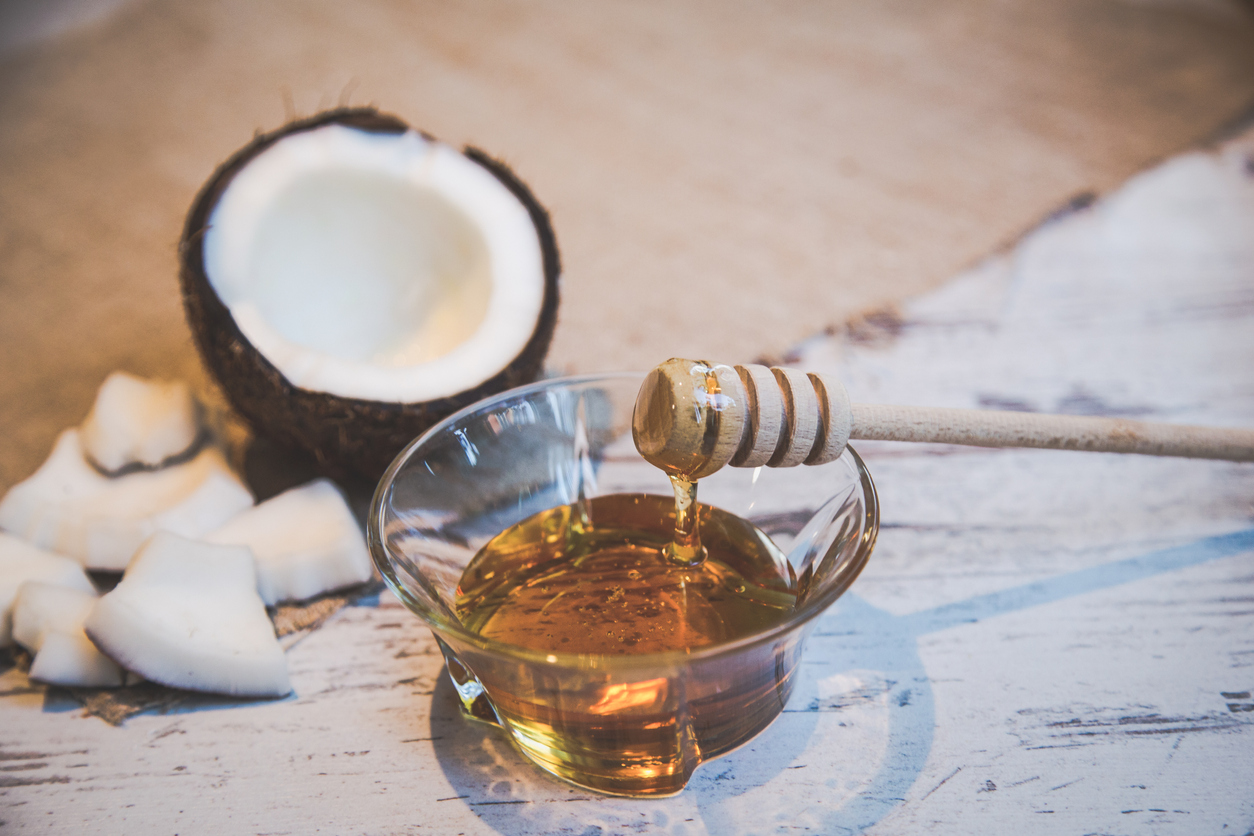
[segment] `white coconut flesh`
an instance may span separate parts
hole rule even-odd
[[[183,381],[168,382],[145,380],[123,372],[114,372],[108,376],[100,388],[91,411],[81,427],[81,440],[85,454],[104,471],[115,472],[134,466],[153,468],[189,452],[201,434],[196,405],[189,386]]]
[[[175,688],[250,697],[284,696],[291,691],[285,658],[256,587],[255,561],[247,547],[202,543],[164,532],[154,535],[135,556],[117,587],[99,599],[85,621],[86,633],[97,646],[122,665],[149,680]]]
[[[205,273],[247,340],[296,387],[351,398],[390,402],[423,402],[460,393],[491,378],[519,355],[537,327],[546,284],[540,242],[526,207],[490,172],[452,148],[416,134],[373,134],[337,124],[286,136],[251,160],[233,177],[212,211],[203,244]]]
[[[95,588],[81,566],[76,561],[38,548],[12,535],[0,532],[0,648],[12,644],[12,610],[19,588],[28,581],[40,581],[74,589],[94,596]]]
[[[13,639],[34,654],[29,674],[32,679],[58,685],[88,687],[115,687],[123,684],[125,673],[117,664],[99,651],[83,631],[84,621],[98,600],[95,592],[28,580],[19,589],[13,608]]]
[[[367,581],[373,576],[373,565],[361,531],[341,493],[330,481],[323,479],[287,491],[244,512],[202,539],[213,543],[248,546],[257,561],[258,591],[267,604],[308,598]]]
[[[12,487],[0,502],[0,527],[38,546],[74,558],[91,570],[122,571],[140,544],[155,531],[169,531],[191,537],[203,535],[252,505],[254,499],[215,448],[206,448],[189,461],[152,471],[140,471],[114,477],[104,476],[86,461],[77,429],[64,430],[47,460],[34,475]]]

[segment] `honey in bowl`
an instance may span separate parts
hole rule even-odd
[[[674,500],[653,494],[613,494],[543,511],[509,528],[488,542],[463,571],[455,609],[464,626],[486,638],[543,652],[584,655],[587,670],[564,677],[559,670],[547,676],[469,661],[490,696],[494,714],[531,758],[558,775],[603,792],[637,795],[666,795],[680,791],[698,762],[740,745],[768,725],[786,702],[800,645],[792,640],[749,648],[733,657],[696,662],[703,670],[680,688],[664,662],[611,682],[596,673],[614,658],[691,651],[757,634],[789,618],[797,604],[797,583],[786,558],[764,533],[743,519],[704,504],[694,508],[706,557],[696,566],[676,562],[669,554],[675,527]]]
[[[584,654],[617,654],[685,651],[746,636],[773,626],[791,613],[796,603],[796,579],[786,559],[765,534],[746,521],[711,506],[698,505],[694,512],[703,534],[704,560],[691,566],[674,561],[669,554],[674,528],[673,501],[653,494],[614,494],[542,511],[490,539],[466,568],[459,583],[456,611],[464,626],[485,637],[537,650]]]

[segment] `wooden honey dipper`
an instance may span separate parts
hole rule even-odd
[[[832,376],[758,365],[729,366],[675,358],[649,372],[636,399],[632,433],[641,456],[674,477],[693,482],[729,464],[735,467],[818,465],[838,459],[850,439],[929,442],[988,447],[1030,447],[1254,462],[1254,430],[1163,424],[1120,419],[981,410],[851,403],[842,384]]]

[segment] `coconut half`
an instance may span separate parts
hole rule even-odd
[[[472,148],[462,153],[372,109],[340,109],[302,120],[257,138],[220,167],[192,205],[181,244],[181,276],[186,312],[202,356],[236,408],[260,432],[283,445],[311,452],[328,471],[378,477],[402,447],[434,422],[483,397],[537,378],[557,319],[559,260],[547,213],[508,168]]]

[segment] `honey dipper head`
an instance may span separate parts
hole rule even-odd
[[[852,431],[852,407],[840,381],[824,375],[759,365],[729,366],[675,358],[660,365],[647,375],[638,395],[633,416],[633,435],[638,451],[648,461],[673,476],[693,480],[712,474],[726,464],[738,467],[786,467],[824,464],[840,457]]]
[[[747,424],[747,399],[743,383],[733,367],[705,362],[674,358],[657,366],[646,376],[636,400],[633,416],[633,436],[637,449],[645,459],[670,475],[691,481],[710,475],[728,463],[740,447]]]

